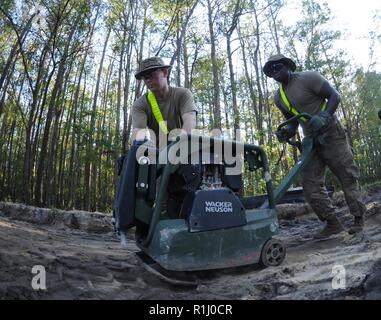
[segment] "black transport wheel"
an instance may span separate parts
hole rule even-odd
[[[264,245],[262,249],[261,258],[261,264],[268,267],[269,266],[279,266],[283,261],[285,257],[286,253],[286,249],[284,245],[280,240],[274,239],[269,239]]]

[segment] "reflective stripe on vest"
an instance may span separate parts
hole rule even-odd
[[[165,122],[164,120],[158,104],[156,98],[152,92],[152,91],[149,90],[147,95],[149,103],[151,107],[151,109],[156,120],[157,121],[160,128],[165,134],[168,134],[169,133]]]
[[[300,114],[300,112],[292,106],[287,97],[283,88],[283,86],[284,85],[280,84],[280,91],[281,97],[283,101],[287,107],[290,112],[295,116]],[[327,106],[327,100],[324,100],[322,107],[322,111],[325,111]],[[305,117],[301,117],[300,119],[305,122],[307,122],[307,120]]]

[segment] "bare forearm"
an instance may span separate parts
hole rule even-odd
[[[192,130],[196,128],[196,117],[194,112],[190,112],[188,113],[187,113],[182,116],[183,122],[183,124],[182,129],[186,131],[186,133],[190,134]]]
[[[146,129],[138,128],[134,128],[131,136],[131,142],[133,142],[135,140],[143,140],[145,139]]]
[[[332,115],[333,114],[335,113],[341,100],[340,94],[339,94],[337,90],[332,87],[328,82],[325,82],[322,87],[318,95],[327,99],[327,105],[325,111]]]

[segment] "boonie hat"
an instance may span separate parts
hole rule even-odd
[[[142,79],[142,74],[147,71],[150,70],[165,68],[171,68],[171,66],[164,63],[164,61],[159,57],[152,57],[145,59],[140,63],[138,71],[135,73],[135,77],[138,81]]]
[[[277,55],[272,55],[265,64],[263,68],[263,72],[269,77],[273,76],[272,75],[271,65],[276,62],[280,62],[284,63],[293,73],[296,69],[296,65],[293,60],[290,59],[281,54],[275,54]]]

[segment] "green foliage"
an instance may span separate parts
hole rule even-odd
[[[134,71],[141,57],[158,54],[168,60],[178,54],[174,62],[171,83],[184,83],[184,76],[187,72],[198,110],[198,128],[213,130],[215,120],[213,94],[214,87],[210,51],[207,1],[201,0],[190,19],[180,44],[179,39],[181,27],[197,0],[134,0],[26,1],[16,8],[16,1],[2,0],[0,7],[0,56],[0,166],[0,194],[6,199],[41,204],[44,197],[51,199],[44,204],[60,207],[111,211],[114,194],[115,177],[115,161],[120,155],[122,137],[131,133],[130,115],[132,103],[146,88],[134,78]],[[256,144],[260,141],[269,158],[270,172],[276,187],[297,160],[292,149],[277,142],[274,133],[284,117],[273,104],[273,95],[277,84],[264,76],[261,70],[266,58],[279,49],[297,62],[298,70],[318,70],[337,87],[342,97],[342,104],[337,113],[347,127],[361,171],[362,182],[371,182],[381,177],[381,142],[378,136],[380,123],[376,113],[381,107],[381,74],[372,69],[351,71],[354,67],[336,41],[343,38],[338,26],[327,27],[333,16],[327,5],[316,0],[301,0],[302,18],[289,28],[285,28],[278,14],[288,6],[284,0],[240,0],[218,1],[212,0],[212,7],[217,47],[217,62],[221,99],[222,129],[232,128],[233,119],[237,117],[232,107],[233,98],[226,49],[229,32],[234,76],[237,88],[237,105],[240,121],[239,126],[245,136],[245,141]],[[249,172],[246,167],[243,177],[246,195],[265,193],[265,185],[260,172]],[[111,33],[100,78],[97,103],[94,107],[94,97],[103,45],[108,29]],[[20,34],[25,31],[22,47],[18,47],[16,34],[4,12],[10,14]],[[28,28],[27,23],[37,4],[42,8],[40,15]],[[379,39],[379,30],[375,27],[370,36],[374,45]],[[39,161],[45,152],[47,158],[38,177]],[[41,200],[38,196],[36,181],[41,178]],[[30,164],[30,177],[24,170],[26,164]],[[42,150],[44,138],[48,141],[46,150]],[[28,156],[26,150],[28,143],[30,147]],[[87,196],[90,204],[84,203]],[[29,191],[29,199],[24,196]]]
[[[303,70],[315,70],[319,71],[325,76],[329,78],[334,77],[341,79],[344,75],[345,66],[349,63],[342,57],[346,56],[342,50],[334,49],[335,41],[341,38],[341,32],[337,30],[331,30],[327,28],[327,23],[332,21],[331,11],[327,3],[320,4],[315,0],[302,0],[302,20],[296,22],[295,27],[285,33],[289,38],[288,49],[292,56],[299,50],[295,47],[303,43],[304,52],[296,57],[300,68]]]
[[[377,114],[380,109],[381,103],[381,74],[373,71],[365,73],[362,69],[358,69],[354,77],[355,88],[351,93],[354,101],[356,101],[355,109],[354,113],[357,121],[353,136],[353,145],[356,151],[356,158],[363,172],[363,180],[368,182],[381,174],[381,170],[379,165],[381,154],[381,140],[379,137],[379,131],[380,121]]]

